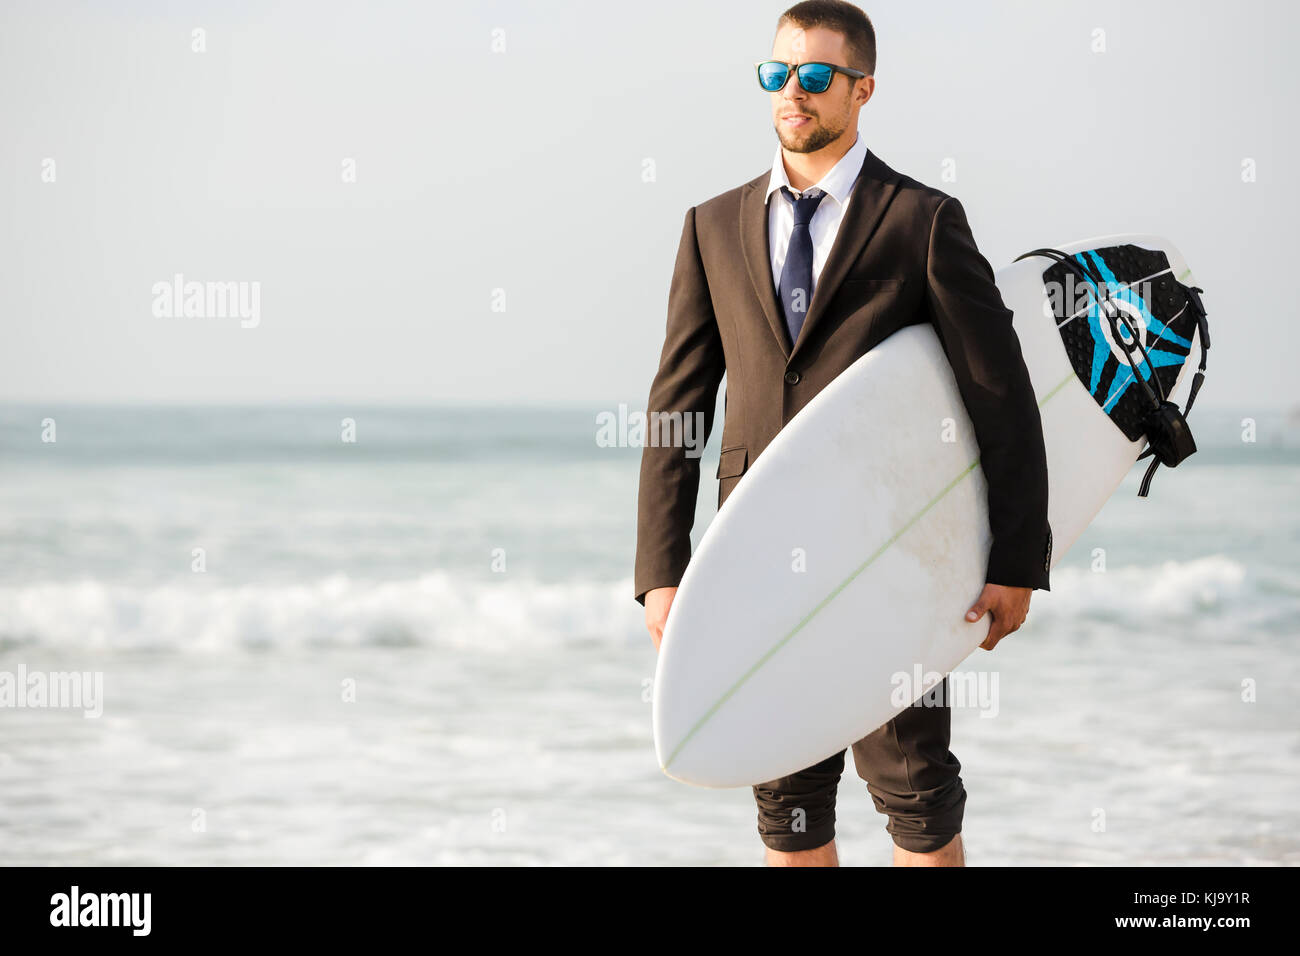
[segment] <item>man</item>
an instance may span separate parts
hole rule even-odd
[[[874,92],[875,32],[865,13],[843,0],[807,0],[781,15],[770,61],[758,66],[759,86],[769,92],[779,146],[772,170],[687,212],[670,291],[666,336],[647,410],[703,416],[707,443],[719,384],[726,371],[728,386],[719,468],[719,506],[782,427],[829,382],[898,328],[932,322],[951,364],[981,451],[993,538],[983,589],[966,620],[993,617],[983,647],[989,650],[1024,622],[1033,588],[1047,589],[1051,534],[1048,524],[1046,457],[1037,405],[1012,324],[987,261],[978,251],[959,200],[892,170],[870,151],[858,133],[858,114]],[[854,761],[879,811],[888,815],[896,865],[965,865],[960,832],[965,800],[959,762],[949,749],[950,718],[945,681],[943,707],[911,707],[853,746]],[[682,448],[646,444],[641,464],[635,586],[656,649],[691,550],[690,535],[698,493],[699,459]],[[837,865],[833,806],[845,758],[843,751],[804,771],[754,787],[760,831],[769,865]]]

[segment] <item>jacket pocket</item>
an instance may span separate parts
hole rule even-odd
[[[736,477],[744,473],[747,463],[747,446],[731,446],[721,450],[716,476],[718,478]]]

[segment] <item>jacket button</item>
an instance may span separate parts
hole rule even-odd
[[[785,372],[784,380],[787,384],[794,385],[798,383],[801,377],[799,372],[792,370]]]

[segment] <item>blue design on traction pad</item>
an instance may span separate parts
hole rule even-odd
[[[1184,287],[1174,276],[1166,254],[1129,244],[1077,252],[1072,258],[1086,274],[1093,295],[1080,291],[1076,274],[1061,263],[1054,263],[1042,274],[1047,287],[1062,289],[1065,294],[1052,296],[1055,318],[1071,364],[1083,385],[1131,442],[1142,436],[1141,420],[1149,405],[1144,393],[1135,384],[1133,370],[1124,354],[1129,351],[1144,381],[1156,377],[1166,394],[1172,391],[1182,366],[1190,354],[1196,321]],[[1113,337],[1095,298],[1105,293],[1115,300],[1140,335],[1150,361],[1144,358],[1121,321],[1121,339],[1112,346]]]

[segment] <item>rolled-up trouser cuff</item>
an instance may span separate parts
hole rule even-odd
[[[760,838],[766,847],[779,852],[796,852],[819,848],[831,842],[835,836],[833,819],[829,824],[807,832],[766,832],[760,827]]]
[[[758,832],[765,846],[780,852],[794,852],[813,849],[829,844],[835,837],[835,806],[838,783],[843,770],[845,751],[795,774],[755,786],[753,790],[758,809]]]
[[[966,792],[960,777],[955,778],[939,788],[906,795],[887,794],[868,784],[868,789],[878,811],[888,815],[889,819],[886,829],[896,845],[907,851],[918,853],[929,853],[944,848],[962,829]]]

